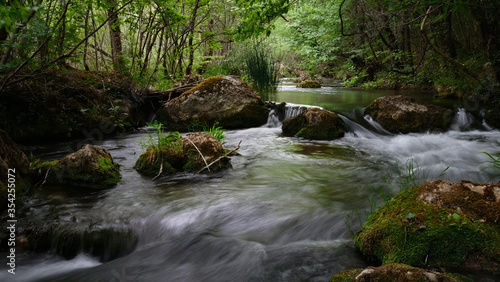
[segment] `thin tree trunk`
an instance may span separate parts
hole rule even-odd
[[[113,69],[117,72],[124,72],[125,68],[125,64],[123,58],[121,36],[121,32],[119,20],[118,13],[116,13],[116,0],[112,0],[113,8],[108,9],[108,16],[109,20],[108,23],[110,31],[111,52],[113,64]]]

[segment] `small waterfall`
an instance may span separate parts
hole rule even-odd
[[[342,119],[348,128],[356,137],[367,138],[372,138],[377,137],[377,135],[364,127],[361,125],[341,115],[339,115]]]
[[[464,108],[459,108],[450,127],[451,130],[456,131],[463,131],[470,130],[475,120],[473,115],[465,110]]]
[[[279,114],[276,109],[272,109],[269,113],[267,123],[266,122],[266,127],[272,128],[276,128],[281,126],[281,122],[278,115],[280,115]]]
[[[490,126],[486,123],[485,117],[486,113],[484,110],[481,110],[480,115],[481,113],[482,121],[482,125],[486,131],[490,131],[494,130],[494,128]]]
[[[321,109],[323,108],[316,106],[300,105],[288,103],[286,105],[284,119],[282,120],[287,119],[293,117],[311,108],[317,108]]]
[[[323,109],[317,106],[299,105],[290,103],[282,103],[278,104],[274,102],[268,101],[266,103],[271,110],[269,113],[268,120],[266,126],[269,127],[280,127],[283,120],[293,117],[311,108],[316,108]]]
[[[370,116],[369,115],[365,115],[364,118],[369,124],[371,126],[376,130],[381,133],[388,135],[389,135],[393,134],[391,133],[385,129],[384,129],[382,125],[381,125],[377,122]]]

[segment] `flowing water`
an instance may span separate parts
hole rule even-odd
[[[500,153],[500,133],[477,121],[463,109],[456,108],[457,115],[449,132],[398,135],[390,134],[369,117],[363,115],[363,108],[377,97],[396,93],[352,90],[327,87],[315,90],[296,89],[293,85],[284,83],[271,99],[278,102],[290,102],[286,110],[287,115],[293,115],[310,106],[317,106],[340,113],[350,129],[344,138],[333,141],[315,141],[281,136],[280,120],[272,111],[267,125],[257,128],[229,131],[226,135],[226,148],[233,148],[242,139],[240,155],[232,158],[233,169],[215,174],[199,175],[187,174],[161,177],[154,181],[137,173],[132,167],[143,150],[137,142],[144,138],[144,131],[93,143],[104,146],[121,165],[122,181],[114,188],[89,195],[67,187],[44,186],[20,213],[19,226],[24,220],[73,223],[84,228],[90,227],[133,232],[136,243],[130,243],[131,237],[111,237],[117,245],[134,247],[114,260],[84,252],[67,261],[53,252],[18,254],[16,276],[0,272],[0,281],[327,281],[331,275],[346,269],[367,266],[354,249],[350,229],[356,231],[377,195],[375,187],[387,184],[382,177],[397,185],[398,170],[411,158],[418,166],[417,176],[429,179],[435,178],[449,166],[445,175],[439,178],[455,181],[465,179],[480,182],[498,182],[486,168],[488,157],[481,152]],[[41,148],[38,153],[43,159],[54,159],[64,156],[74,144],[66,143]],[[416,96],[422,101],[433,102],[428,97]],[[398,188],[390,188],[394,194]]]

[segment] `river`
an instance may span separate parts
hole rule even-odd
[[[257,128],[227,131],[225,147],[234,148],[241,139],[240,155],[232,158],[233,169],[215,174],[164,176],[154,181],[137,173],[132,167],[143,150],[137,142],[144,139],[144,130],[92,143],[105,147],[121,166],[122,179],[115,188],[88,194],[69,187],[43,186],[20,213],[19,226],[26,220],[43,222],[52,220],[73,223],[83,228],[90,227],[131,232],[137,241],[128,245],[130,237],[111,236],[111,245],[134,247],[117,258],[109,260],[104,253],[113,250],[103,250],[99,256],[84,252],[69,260],[64,259],[53,252],[39,253],[19,253],[15,277],[2,271],[0,281],[327,281],[332,274],[351,268],[367,266],[353,247],[351,232],[358,230],[371,206],[380,202],[376,187],[384,187],[392,193],[397,193],[398,175],[410,159],[418,168],[415,173],[421,181],[435,179],[448,167],[441,179],[456,181],[463,179],[479,182],[498,182],[486,168],[488,157],[481,152],[500,153],[500,131],[490,129],[461,106],[454,105],[457,115],[450,131],[402,135],[390,134],[362,113],[362,109],[377,97],[396,94],[394,91],[366,91],[332,87],[310,90],[298,89],[286,81],[270,99],[292,103],[286,108],[289,115],[298,112],[299,105],[318,106],[340,113],[351,129],[344,138],[333,141],[315,141],[281,136],[280,121],[271,114],[267,125]],[[77,143],[62,143],[38,148],[34,153],[45,160],[61,158]],[[414,94],[419,102],[438,103],[428,96]],[[453,102],[442,102],[453,108]]]

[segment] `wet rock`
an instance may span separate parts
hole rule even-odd
[[[163,108],[163,118],[168,126],[177,130],[185,130],[194,122],[199,122],[212,125],[217,121],[222,128],[245,128],[264,125],[267,121],[269,110],[259,96],[247,84],[237,77],[227,76],[215,76],[207,79],[195,87],[185,92],[180,96],[166,103]]]
[[[300,88],[321,88],[321,84],[317,81],[310,80],[306,80],[301,82],[295,87]]]
[[[432,267],[453,270],[487,272],[500,275],[500,184],[482,184],[465,181],[456,183],[440,180],[428,182],[421,186],[401,192],[370,216],[355,239],[355,244],[367,258],[385,264],[399,262],[418,267]]]
[[[226,153],[220,142],[214,137],[206,133],[202,133],[198,132],[189,134],[169,146],[164,146],[158,150],[154,147],[149,147],[146,152],[139,157],[134,168],[144,175],[154,176],[159,174],[160,170],[165,174],[170,174],[178,172],[197,172]],[[210,171],[217,171],[231,167],[229,159],[225,158],[210,167]]]
[[[85,145],[82,149],[59,160],[37,164],[31,169],[41,177],[46,177],[46,182],[54,184],[65,184],[78,187],[101,188],[106,188],[117,184],[121,177],[118,164],[114,162],[110,153],[102,147],[93,145]]]
[[[382,125],[385,129],[393,133],[424,132],[430,130],[448,130],[454,115],[451,110],[435,106],[428,106],[416,103],[412,98],[399,95],[400,96],[386,96],[377,99],[365,109],[365,113],[369,115],[376,121]]]
[[[26,156],[11,139],[6,132],[0,129],[0,206],[0,211],[6,210],[8,202],[7,196],[8,198],[9,183],[15,185],[16,192],[19,190],[24,190],[30,186],[30,180],[28,175],[29,171],[29,162]],[[8,174],[14,175],[9,180]],[[19,198],[21,193],[16,193]],[[13,171],[9,171],[9,169],[13,169]]]
[[[109,261],[128,254],[132,252],[137,244],[138,240],[137,236],[131,230],[108,227],[88,226],[81,223],[67,222],[62,222],[57,219],[53,219],[48,222],[37,222],[24,220],[19,229],[16,244],[19,250],[25,250],[35,252],[53,252],[67,259],[71,259],[83,252],[99,258],[101,262]]]
[[[346,127],[342,119],[334,113],[318,108],[311,108],[303,112],[298,115],[283,121],[282,130],[285,135],[292,136],[303,137],[308,139],[323,140],[330,140],[343,137],[345,133]]]
[[[484,121],[490,126],[496,129],[499,129],[500,127],[500,111],[497,110],[499,109],[493,110],[490,109],[485,112]]]
[[[422,269],[403,264],[395,263],[391,264],[385,265],[378,267],[369,267],[365,269],[358,268],[344,271],[331,277],[330,282],[352,281],[367,282],[372,281],[387,282],[400,281],[398,282],[411,281],[449,282],[473,281],[467,277],[456,274],[444,273]]]
[[[435,89],[437,93],[437,94],[434,96],[438,98],[449,99],[456,99],[460,97],[460,93],[453,87],[449,86],[437,85],[436,84]]]

